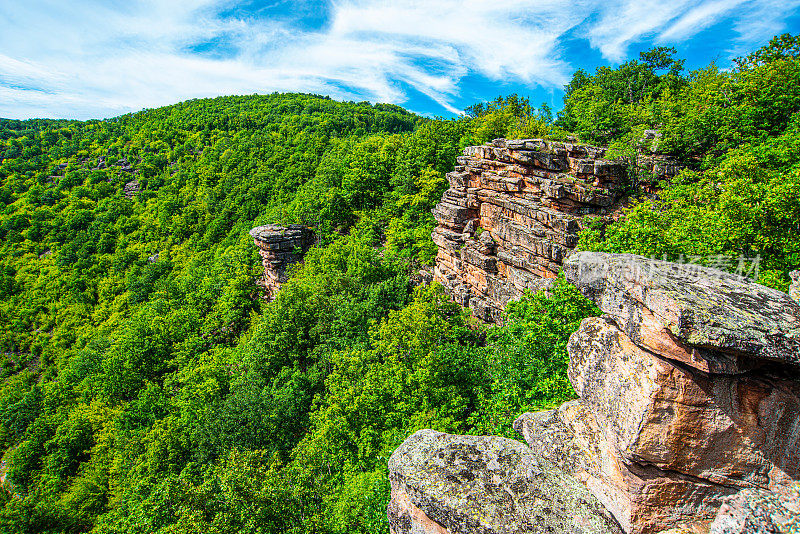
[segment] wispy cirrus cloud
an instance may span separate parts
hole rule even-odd
[[[743,4],[747,0],[718,0],[704,3],[690,8],[671,21],[666,29],[659,34],[660,41],[675,40],[680,41],[693,35],[701,31],[714,24],[731,11]]]
[[[800,0],[721,0],[664,2],[660,0],[510,0],[503,2],[439,0],[335,0],[318,4],[307,0],[235,2],[231,0],[74,0],[70,1],[34,0],[0,3],[0,117],[104,117],[197,97],[279,91],[301,91],[327,94],[336,98],[407,103],[420,95],[430,100],[428,111],[458,112],[465,78],[525,88],[560,89],[574,69],[583,66],[579,57],[564,57],[563,39],[577,35],[609,61],[624,61],[631,46],[643,42],[679,44],[724,20],[731,29],[719,45],[728,49],[754,44],[784,30],[786,17],[800,8]]]

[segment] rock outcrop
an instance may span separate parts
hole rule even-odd
[[[580,398],[552,411],[522,415],[514,424],[536,454],[551,459],[586,485],[628,532],[647,534],[673,527],[706,528],[725,497],[747,488],[782,491],[800,476],[800,306],[784,293],[755,284],[746,278],[694,265],[678,265],[637,256],[587,253],[575,253],[564,265],[565,276],[598,304],[606,316],[584,320],[569,342],[569,378]]]
[[[496,437],[456,436],[423,429],[410,437],[392,454],[389,463],[392,497],[388,510],[391,534],[455,534],[459,533],[508,534],[521,532],[562,534],[619,533],[619,527],[595,498],[579,483],[548,460],[534,456],[528,447],[517,441]]]
[[[135,198],[140,192],[140,183],[136,180],[132,180],[125,183],[123,190],[124,195],[128,200]]]
[[[254,243],[259,249],[264,269],[264,278],[258,282],[265,290],[265,297],[269,300],[274,299],[281,286],[288,279],[288,268],[300,261],[315,240],[314,232],[306,226],[300,225],[290,225],[286,227],[275,225],[267,225],[254,228],[249,232],[254,239]]]
[[[439,248],[433,278],[443,284],[456,301],[471,308],[475,316],[487,322],[497,322],[508,301],[519,297],[525,289],[539,290],[549,286],[549,279],[556,276],[563,261],[576,246],[584,215],[608,216],[616,211],[624,190],[627,175],[625,167],[606,159],[606,148],[538,139],[516,140],[498,139],[486,145],[467,147],[458,160],[454,171],[447,175],[450,186],[433,212],[438,224],[431,236]],[[680,172],[682,166],[662,156],[652,153],[641,161],[654,179],[668,178]]]
[[[792,282],[789,290],[789,294],[795,301],[800,302],[800,271],[792,271],[790,274]]]
[[[507,302],[520,296],[525,288],[537,290],[547,286],[547,279],[556,276],[562,262],[576,246],[582,216],[588,214],[609,214],[620,197],[625,176],[624,167],[605,159],[606,148],[534,139],[510,140],[498,139],[487,145],[467,147],[454,170],[447,175],[450,186],[433,212],[438,224],[431,236],[439,248],[433,277],[445,286],[456,301],[471,308],[475,315],[484,321],[497,322]]]

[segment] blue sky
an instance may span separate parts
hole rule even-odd
[[[563,86],[578,67],[591,71],[601,64],[616,65],[655,45],[675,46],[692,69],[714,60],[723,68],[733,58],[766,43],[774,34],[800,31],[800,0],[491,0],[381,0],[255,0],[243,2],[219,0],[0,0],[0,118],[103,118],[198,97],[291,91],[325,94],[337,99],[394,103],[427,115],[452,116],[471,104],[514,92],[559,109]]]

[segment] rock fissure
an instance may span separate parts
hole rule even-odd
[[[734,492],[745,487],[765,487],[746,483],[736,484],[732,482],[724,482],[710,478],[699,477],[683,471],[671,469],[663,469],[657,465],[652,463],[643,461],[632,460],[627,464],[636,470],[637,475],[644,480],[652,480],[666,478],[675,478],[690,481],[696,484],[708,484],[713,486],[717,486],[724,492],[728,490]]]

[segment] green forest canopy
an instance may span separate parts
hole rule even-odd
[[[782,36],[724,71],[713,65],[686,74],[673,49],[656,48],[616,68],[600,67],[593,75],[579,70],[567,87],[564,108],[556,115],[515,95],[474,106],[455,120],[425,119],[394,105],[338,102],[315,95],[274,94],[195,100],[102,121],[0,120],[0,373],[0,436],[9,491],[0,491],[0,532],[161,532],[385,532],[388,454],[414,430],[427,427],[450,432],[513,435],[510,424],[523,411],[551,407],[575,396],[566,378],[566,341],[581,319],[600,312],[562,280],[549,295],[529,295],[508,307],[504,326],[488,329],[475,323],[435,285],[413,289],[408,274],[434,260],[432,209],[446,188],[445,176],[464,146],[500,137],[577,137],[582,141],[605,144],[635,166],[643,130],[660,129],[659,149],[688,163],[689,169],[648,196],[637,191],[624,217],[611,225],[588,219],[579,246],[586,249],[701,258],[760,256],[760,282],[785,290],[790,270],[800,267],[800,150],[800,48],[796,37]],[[321,239],[273,303],[263,302],[254,283],[261,265],[247,230],[264,223],[305,223],[316,227]],[[141,191],[125,196],[125,186],[134,180]]]

